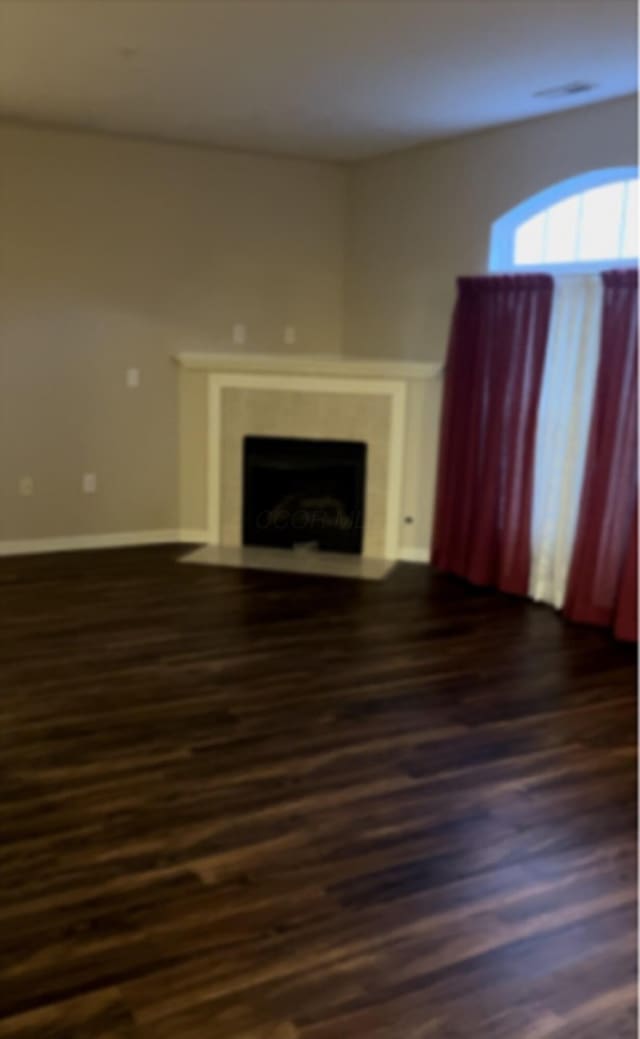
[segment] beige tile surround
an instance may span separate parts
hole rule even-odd
[[[243,438],[248,435],[294,437],[358,441],[367,443],[364,556],[381,559],[385,554],[386,518],[386,492],[388,477],[391,422],[391,400],[388,394],[353,394],[322,392],[298,392],[294,390],[244,389],[227,387],[222,389],[221,450],[221,545],[232,547],[242,543],[242,506]]]

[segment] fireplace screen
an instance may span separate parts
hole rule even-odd
[[[285,548],[304,547],[336,552],[361,553],[364,523],[364,491],[366,467],[366,445],[360,442],[248,436],[244,440],[243,540],[245,544]]]

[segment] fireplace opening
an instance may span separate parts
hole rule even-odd
[[[367,445],[361,442],[248,436],[244,440],[243,544],[284,548],[309,548],[334,552],[361,553],[364,527],[364,493]]]

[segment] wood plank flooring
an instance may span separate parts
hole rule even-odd
[[[566,624],[549,609],[469,587],[419,566],[400,565],[386,582],[363,582],[175,565],[183,549],[170,547],[0,560],[0,1039],[468,1039],[625,1039],[635,1035],[636,743],[635,653],[601,632]]]

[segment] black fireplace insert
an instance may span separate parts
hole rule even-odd
[[[306,547],[335,552],[361,553],[364,527],[364,493],[366,470],[366,444],[348,441],[246,436],[244,440],[243,540],[245,544],[283,548]]]

